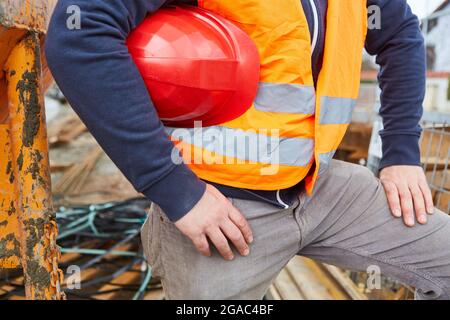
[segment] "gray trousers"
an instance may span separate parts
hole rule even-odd
[[[149,217],[142,230],[142,237],[145,254],[156,276],[161,276],[167,299],[261,299],[276,276],[296,254],[352,270],[365,271],[374,265],[386,276],[417,288],[416,297],[420,299],[450,299],[450,217],[439,211],[429,218],[428,224],[409,228],[391,215],[383,187],[370,171],[364,167],[333,160],[328,173],[320,179],[313,196],[299,195],[298,205],[284,211],[265,203],[232,199],[233,205],[246,216],[255,234],[249,257],[242,257],[237,254],[234,261],[225,261],[215,250],[212,257],[205,257],[198,253],[191,241],[181,234],[156,205],[152,206]]]

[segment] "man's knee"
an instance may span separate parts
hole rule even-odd
[[[330,169],[333,171],[342,172],[346,172],[346,173],[356,177],[367,178],[374,178],[374,175],[372,171],[365,166],[338,160],[334,160],[331,162]]]
[[[324,177],[324,178],[336,188],[340,185],[343,187],[350,187],[354,186],[360,190],[372,186],[376,187],[379,182],[374,173],[364,166],[341,161],[337,160],[333,160],[330,164],[328,171]]]

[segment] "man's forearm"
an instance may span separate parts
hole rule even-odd
[[[126,47],[125,40],[130,31],[146,17],[147,13],[155,11],[167,1],[161,0],[148,1],[134,0],[118,1],[60,0],[55,10],[49,29],[46,47],[46,53],[48,62],[56,81],[74,109],[84,122],[105,151],[138,190],[142,192],[151,200],[160,205],[172,220],[177,220],[194,207],[204,193],[205,185],[184,165],[175,165],[171,158],[173,146],[165,133],[144,83]],[[71,5],[80,6],[82,16],[80,29],[70,30],[66,27],[67,9]]]
[[[406,0],[368,0],[368,5],[378,5],[381,9],[381,30],[369,30],[366,43],[366,49],[371,54],[377,55],[377,62],[380,66],[379,82],[382,90],[380,115],[383,117],[384,129],[380,134],[383,142],[383,156],[379,169],[394,165],[420,165],[420,157],[419,142],[421,131],[419,124],[423,111],[422,105],[425,93],[426,65],[424,43],[417,18],[412,12]]]

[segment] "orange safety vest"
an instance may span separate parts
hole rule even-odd
[[[250,36],[258,48],[261,61],[261,74],[258,94],[251,108],[241,117],[218,126],[192,129],[166,128],[181,153],[186,164],[202,179],[229,186],[257,190],[274,190],[290,188],[306,178],[307,191],[311,193],[317,178],[325,172],[347,130],[359,91],[362,55],[367,29],[367,17],[366,0],[329,0],[323,66],[315,89],[312,73],[311,56],[311,37],[306,17],[299,0],[198,0],[199,6],[218,14],[233,22]],[[308,176],[314,163],[316,163],[315,172]]]

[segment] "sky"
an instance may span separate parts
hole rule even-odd
[[[420,17],[418,18],[422,18],[436,9],[444,0],[407,0],[411,7],[414,13]]]

